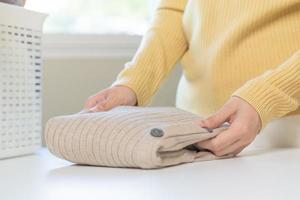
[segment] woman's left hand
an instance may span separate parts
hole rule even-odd
[[[229,100],[222,108],[212,115],[205,119],[197,122],[200,126],[211,129],[216,128],[223,124],[225,122],[229,122],[230,126],[229,128],[215,137],[195,144],[197,146],[212,151],[215,155],[219,156],[232,155],[236,155],[239,153],[254,140],[256,136],[259,132],[261,128],[261,121],[259,115],[255,109],[247,102],[241,98],[236,96],[232,96]]]

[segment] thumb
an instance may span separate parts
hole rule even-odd
[[[229,121],[229,120],[234,112],[235,111],[233,108],[233,107],[225,105],[219,110],[207,118],[199,121],[200,126],[207,128],[212,129],[216,128],[220,126],[225,122]]]

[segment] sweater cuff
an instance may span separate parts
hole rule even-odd
[[[247,102],[256,110],[260,117],[261,123],[261,127],[260,131],[264,129],[269,122],[279,117],[284,113],[286,113],[292,110],[297,108],[297,102],[294,102],[293,99],[278,88],[266,81],[262,80],[258,81],[254,79],[248,81],[245,85],[235,91],[231,96],[237,96],[243,99]]]
[[[242,87],[237,89],[231,96],[238,96],[246,101],[255,108],[261,118],[262,126],[261,131],[271,121],[275,119],[283,116],[290,112],[295,110],[299,107],[300,103],[299,95],[300,89],[300,51],[294,53],[291,57],[284,62],[273,70],[269,70],[254,79],[248,80]]]
[[[136,95],[137,99],[137,106],[146,106],[150,104],[152,99],[152,98],[147,97],[150,95],[148,95],[144,92],[142,87],[141,86],[141,82],[140,80],[136,80],[129,78],[123,77],[119,79],[118,79],[111,84],[111,87],[116,86],[125,86],[133,90]]]

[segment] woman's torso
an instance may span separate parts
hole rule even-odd
[[[189,48],[182,58],[183,72],[178,88],[176,104],[179,107],[204,116],[216,111],[225,103],[233,92],[240,87],[248,80],[252,79],[260,75],[264,72],[275,68],[290,57],[294,53],[300,50],[300,0],[274,0],[270,1],[252,0],[189,0],[187,4],[183,17],[183,27],[189,44]],[[300,115],[300,110],[292,112]]]

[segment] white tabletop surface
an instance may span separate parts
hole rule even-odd
[[[125,169],[98,167],[76,166],[71,163],[57,158],[51,155],[45,148],[33,155],[4,160],[0,160],[0,200],[66,200],[70,199],[75,200],[114,199],[131,200],[164,200],[168,199],[173,200],[185,199],[234,200],[254,200],[261,199],[263,200],[300,199],[300,149],[294,149],[251,150],[243,153],[238,158],[201,162],[183,165],[156,170]]]

